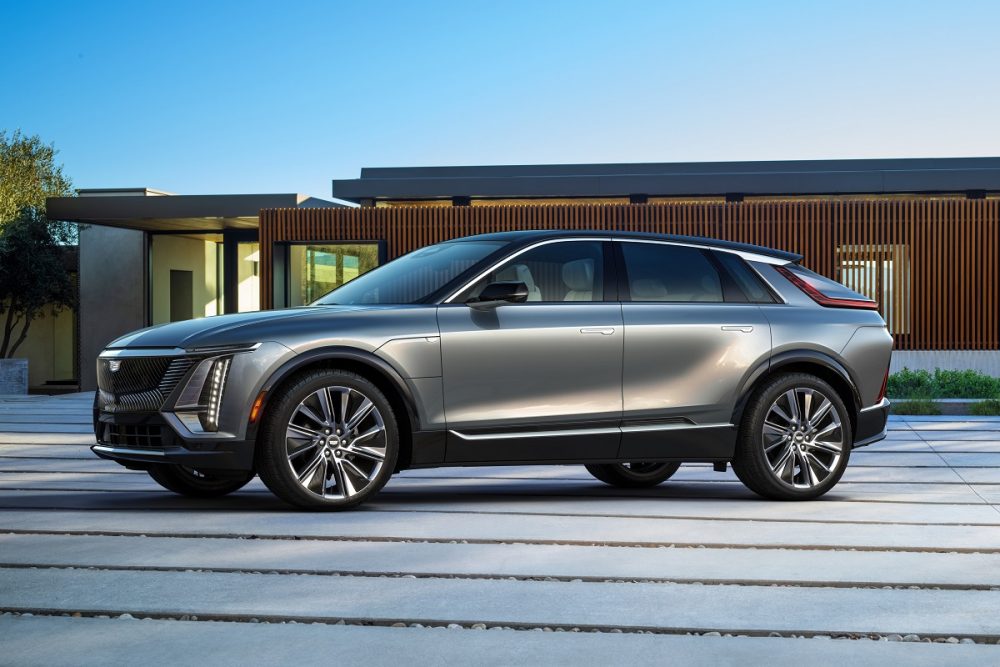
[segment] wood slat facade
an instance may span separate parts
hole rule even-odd
[[[389,260],[416,248],[456,237],[499,231],[548,228],[616,230],[693,235],[751,243],[803,254],[803,265],[876,298],[895,336],[897,350],[1000,350],[1000,287],[1000,200],[916,197],[888,199],[828,199],[726,203],[704,202],[604,205],[503,205],[493,206],[278,209],[260,211],[261,307],[273,308],[273,261],[275,244],[312,242],[385,241]]]

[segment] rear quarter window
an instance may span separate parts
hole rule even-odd
[[[714,255],[723,266],[746,296],[749,301],[755,303],[775,303],[776,299],[771,291],[754,269],[749,266],[742,258],[733,253],[716,251]]]

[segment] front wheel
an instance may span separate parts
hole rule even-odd
[[[154,481],[166,489],[178,494],[198,498],[207,498],[220,497],[236,491],[251,481],[255,475],[253,472],[239,473],[232,475],[218,475],[183,466],[170,464],[156,464],[150,466],[147,471]]]
[[[679,468],[681,464],[676,462],[665,463],[643,462],[629,462],[631,463],[585,465],[586,469],[597,479],[611,485],[626,488],[643,488],[655,486],[670,478]]]
[[[739,479],[751,490],[764,497],[780,500],[806,500],[821,497],[838,482],[846,469],[853,444],[853,432],[849,414],[842,400],[829,384],[817,377],[801,373],[790,373],[777,376],[756,390],[745,409],[732,466]]]
[[[303,509],[340,510],[356,506],[378,492],[386,483],[394,471],[398,454],[399,440],[397,424],[391,405],[383,393],[367,379],[355,373],[337,370],[318,370],[300,376],[282,390],[269,410],[258,441],[258,473],[265,484],[278,498]]]

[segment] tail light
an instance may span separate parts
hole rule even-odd
[[[881,402],[885,397],[887,389],[887,384],[889,376],[889,368],[887,367],[881,387],[878,395],[876,399],[876,404]]]
[[[874,310],[878,310],[877,302],[853,291],[836,282],[814,273],[802,267],[795,265],[786,265],[773,267],[786,279],[820,305],[827,307]]]

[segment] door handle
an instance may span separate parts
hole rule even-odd
[[[612,335],[615,330],[613,327],[586,327],[579,330],[581,334],[591,334]]]
[[[745,333],[751,333],[753,330],[753,326],[745,325],[724,325],[720,328],[724,331],[733,331]]]

